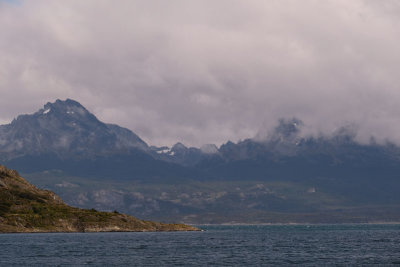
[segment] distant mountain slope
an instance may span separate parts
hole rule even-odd
[[[76,101],[68,99],[65,101],[58,100],[54,103],[47,103],[44,108],[33,114],[19,116],[9,124],[0,126],[0,159],[7,160],[29,155],[33,155],[54,154],[62,158],[77,157],[91,157],[99,155],[106,155],[114,153],[126,153],[132,150],[148,151],[148,145],[130,130],[114,125],[102,123],[92,114]]]
[[[342,130],[337,134],[331,137],[301,137],[298,133],[300,132],[301,122],[297,120],[282,121],[282,120],[270,137],[262,141],[247,139],[236,144],[229,142],[221,146],[219,153],[220,157],[199,163],[198,168],[207,168],[210,180],[231,181],[268,181],[293,182],[307,184],[322,189],[327,193],[346,198],[357,203],[400,203],[400,151],[399,147],[389,143],[384,145],[372,144],[361,144],[355,141],[353,136],[348,131]]]
[[[197,228],[186,225],[178,224],[166,224],[143,221],[133,217],[115,212],[99,212],[95,210],[84,210],[68,206],[53,192],[39,189],[29,183],[19,175],[16,171],[10,170],[0,165],[0,232],[92,232],[115,231],[188,231],[198,230]]]
[[[74,175],[86,175],[98,177],[128,178],[142,179],[157,178],[168,172],[179,173],[184,172],[184,168],[177,166],[171,161],[164,161],[156,155],[141,138],[131,131],[113,124],[107,124],[100,121],[77,101],[68,99],[64,101],[58,100],[53,103],[48,103],[41,109],[33,114],[19,116],[9,124],[0,126],[0,159],[2,163],[26,173],[54,169],[58,169]]]

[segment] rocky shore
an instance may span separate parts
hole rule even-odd
[[[60,232],[131,232],[136,231],[140,232],[147,231],[198,231],[199,229],[190,225],[180,224],[170,224],[155,222],[141,220],[132,216],[121,214],[117,212],[103,212],[92,209],[87,210],[72,207],[65,204],[63,200],[54,193],[47,190],[42,190],[31,184],[19,175],[17,171],[8,169],[4,166],[0,165],[0,233]]]

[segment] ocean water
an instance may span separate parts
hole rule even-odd
[[[0,266],[108,266],[112,265],[125,266],[258,266],[298,264],[311,266],[332,265],[367,265],[371,264],[386,265],[400,264],[400,225],[269,225],[247,226],[199,226],[206,231],[200,232],[121,233],[59,233],[37,234],[0,234]]]

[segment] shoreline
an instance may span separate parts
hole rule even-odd
[[[398,222],[359,222],[361,223],[354,222],[332,223],[298,223],[294,222],[286,223],[230,223],[210,224],[192,224],[190,225],[201,226],[282,226],[311,225],[321,226],[328,225],[400,225],[400,221]]]
[[[198,232],[205,231],[202,229],[199,229],[195,230],[177,230],[157,231],[146,230],[140,231],[141,230],[135,231],[88,231],[84,232],[80,231],[34,231],[28,232],[30,231],[24,232],[0,232],[0,236],[6,234],[85,234],[106,233],[155,233],[176,232]]]

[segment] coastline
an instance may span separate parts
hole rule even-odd
[[[299,223],[295,222],[283,223],[231,223],[209,224],[194,224],[192,225],[199,226],[292,226],[311,225],[322,226],[327,225],[325,226],[332,225],[400,225],[400,220],[399,222],[393,221],[395,222],[362,222],[358,223],[356,222],[330,223]]]

